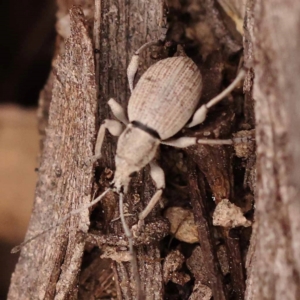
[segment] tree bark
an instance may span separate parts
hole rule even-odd
[[[92,196],[93,166],[85,166],[84,159],[93,155],[94,142],[96,131],[96,116],[97,110],[93,48],[81,10],[74,8],[71,12],[70,23],[71,35],[65,45],[65,51],[63,55],[58,57],[53,68],[53,82],[51,106],[49,114],[49,119],[39,172],[39,178],[36,190],[34,207],[26,239],[49,227],[70,210],[90,202]],[[8,299],[72,299],[76,292],[77,279],[85,244],[76,234],[77,231],[87,232],[90,223],[88,211],[84,211],[81,215],[72,217],[68,222],[47,234],[36,239],[22,248],[19,260],[12,278]]]
[[[252,237],[251,248],[248,258],[248,274],[246,299],[298,299],[300,294],[299,285],[300,260],[299,233],[300,220],[299,183],[299,117],[299,102],[297,98],[300,93],[300,88],[297,80],[300,70],[299,50],[300,46],[299,18],[300,4],[296,1],[266,1],[248,0],[247,5],[245,43],[245,62],[250,69],[245,87],[246,91],[252,91],[255,102],[257,152],[257,170],[256,215],[255,232]]]

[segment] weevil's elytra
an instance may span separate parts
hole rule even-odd
[[[140,79],[133,91],[128,104],[128,117],[130,122],[137,121],[150,128],[158,132],[159,136],[163,140],[173,136],[184,126],[193,114],[201,96],[202,84],[202,80],[200,72],[198,68],[190,58],[186,57],[173,57],[159,61],[148,69]]]

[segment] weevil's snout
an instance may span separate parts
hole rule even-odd
[[[139,169],[133,164],[128,162],[128,160],[122,158],[117,155],[116,155],[115,159],[116,165],[116,169],[114,177],[114,178],[113,182],[112,180],[113,188],[115,188],[118,193],[127,193],[132,173],[139,171]]]
[[[131,124],[129,124],[119,138],[117,148],[117,152],[115,158],[115,163],[116,169],[113,183],[117,191],[126,193],[128,189],[128,187],[130,180],[132,174],[139,171],[151,161],[154,157],[160,142],[158,139],[152,136],[147,132],[139,128],[135,127]]]

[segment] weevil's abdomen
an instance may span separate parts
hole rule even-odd
[[[137,121],[156,131],[162,140],[169,138],[176,134],[187,122],[193,114],[195,110],[201,95],[202,84],[202,80],[200,72],[194,62],[189,57],[173,57],[159,61],[148,69],[141,77],[133,91],[128,104],[128,116],[130,122]]]

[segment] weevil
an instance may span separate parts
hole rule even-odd
[[[134,89],[133,80],[138,67],[139,52],[154,43],[148,43],[140,48],[133,57],[127,71],[129,86],[132,93],[128,103],[127,116],[123,108],[113,99],[108,100],[108,104],[113,114],[117,120],[106,119],[100,127],[95,148],[95,159],[101,158],[101,151],[106,129],[114,136],[119,136],[115,158],[116,169],[112,183],[113,189],[120,194],[127,193],[132,173],[139,171],[148,164],[150,165],[150,174],[156,186],[157,190],[146,207],[139,215],[140,222],[144,220],[161,197],[165,184],[164,172],[154,159],[156,153],[160,144],[181,148],[199,144],[232,144],[232,140],[218,140],[198,139],[194,137],[181,137],[173,140],[172,137],[185,127],[193,127],[203,122],[209,109],[216,104],[232,91],[237,84],[244,76],[245,70],[241,70],[235,80],[219,95],[196,110],[202,92],[202,76],[197,66],[190,58],[182,56],[163,59],[150,67],[141,77]]]
[[[148,164],[150,165],[150,175],[156,186],[157,190],[146,207],[139,215],[139,223],[132,228],[138,235],[144,220],[161,198],[165,184],[164,172],[154,159],[159,146],[161,144],[182,148],[198,144],[233,144],[232,140],[216,140],[198,139],[194,137],[184,137],[173,139],[171,138],[185,127],[192,127],[202,123],[205,119],[209,108],[216,104],[232,91],[237,84],[244,76],[245,70],[241,70],[235,80],[219,95],[196,110],[202,92],[202,76],[197,66],[190,58],[181,56],[163,59],[150,67],[142,76],[133,89],[133,81],[139,65],[139,53],[148,46],[154,44],[150,42],[141,47],[134,55],[127,69],[127,73],[131,95],[128,104],[126,114],[122,106],[113,99],[108,100],[108,104],[113,114],[117,120],[106,119],[99,128],[95,149],[95,159],[101,158],[101,151],[106,129],[113,135],[119,137],[115,159],[116,168],[111,188],[119,194],[119,209],[122,225],[129,242],[129,250],[132,256],[132,263],[133,273],[136,279],[136,286],[138,298],[142,294],[139,279],[136,256],[133,247],[133,235],[126,222],[123,211],[123,197],[127,192],[132,174],[139,171]]]

